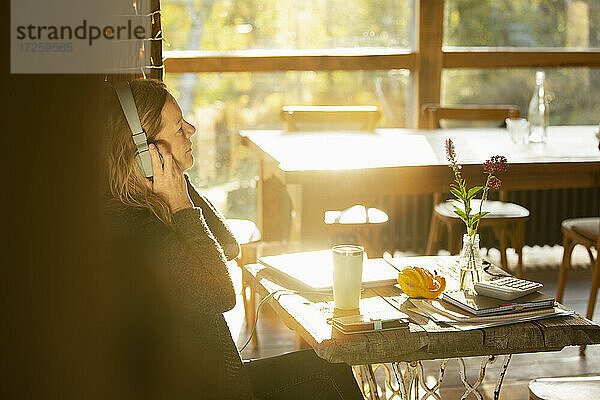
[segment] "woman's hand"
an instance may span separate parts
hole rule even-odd
[[[172,213],[175,214],[176,212],[186,208],[192,208],[193,204],[188,194],[186,181],[182,171],[172,155],[165,146],[159,144],[159,148],[154,144],[149,144],[149,150],[151,157],[153,172],[153,180],[148,179],[146,183],[149,189],[153,192],[161,196],[168,204]],[[159,151],[163,158],[164,168],[161,162]]]

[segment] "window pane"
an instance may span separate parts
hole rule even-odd
[[[527,113],[528,105],[535,87],[535,69],[487,69],[473,70],[458,69],[454,70],[445,70],[442,77],[442,102],[447,105],[456,104],[479,104],[483,105],[506,104],[513,104],[519,106],[524,117]],[[600,123],[600,98],[596,94],[600,92],[600,69],[580,68],[546,68],[546,87],[550,100],[550,125],[596,124]]]
[[[600,0],[568,0],[563,1],[551,0],[517,0],[513,1],[499,0],[446,0],[444,46],[491,46],[524,47],[600,47]]]
[[[187,119],[196,126],[197,132],[192,138],[194,145],[195,165],[189,172],[194,184],[208,191],[207,195],[228,218],[256,219],[256,177],[258,173],[254,154],[249,154],[248,149],[239,145],[237,133],[242,129],[283,129],[283,122],[278,118],[282,105],[377,105],[383,115],[377,127],[393,127],[406,126],[409,70],[391,70],[387,71],[359,71],[247,73],[166,74],[165,81],[180,104]]]
[[[379,1],[357,0],[261,0],[257,1],[241,0],[215,0],[211,1],[193,0],[166,0],[162,2],[163,28],[167,45],[166,50],[194,50],[221,51],[263,49],[317,49],[367,47],[385,47],[408,48],[412,5],[412,0]]]

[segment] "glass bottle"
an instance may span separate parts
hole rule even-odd
[[[542,71],[536,71],[536,86],[528,108],[528,120],[530,124],[529,131],[529,141],[535,143],[545,143],[547,139],[547,131],[549,123],[549,106],[546,93],[544,86],[545,80],[545,73]]]
[[[474,290],[474,284],[482,280],[483,261],[480,253],[479,240],[479,235],[477,234],[472,235],[464,234],[463,237],[463,247],[460,253],[459,258],[460,275],[459,278],[459,290],[472,295],[476,294]]]

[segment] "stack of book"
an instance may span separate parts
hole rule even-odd
[[[410,299],[414,307],[413,311],[428,317],[436,322],[450,325],[462,330],[476,329],[517,323],[553,317],[571,315],[572,312],[555,303],[555,299],[538,292],[534,293],[509,301],[478,295],[468,295],[461,291],[445,292],[441,300]]]
[[[442,299],[449,303],[475,315],[479,316],[488,315],[495,315],[528,311],[552,308],[555,303],[555,299],[538,292],[523,296],[509,301],[481,295],[469,295],[462,291],[456,291],[454,292],[448,292],[444,293]]]

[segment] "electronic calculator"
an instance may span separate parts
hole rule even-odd
[[[504,300],[510,300],[533,293],[543,288],[543,284],[536,282],[529,281],[512,277],[506,277],[484,282],[478,282],[474,284],[475,290],[478,294]]]

